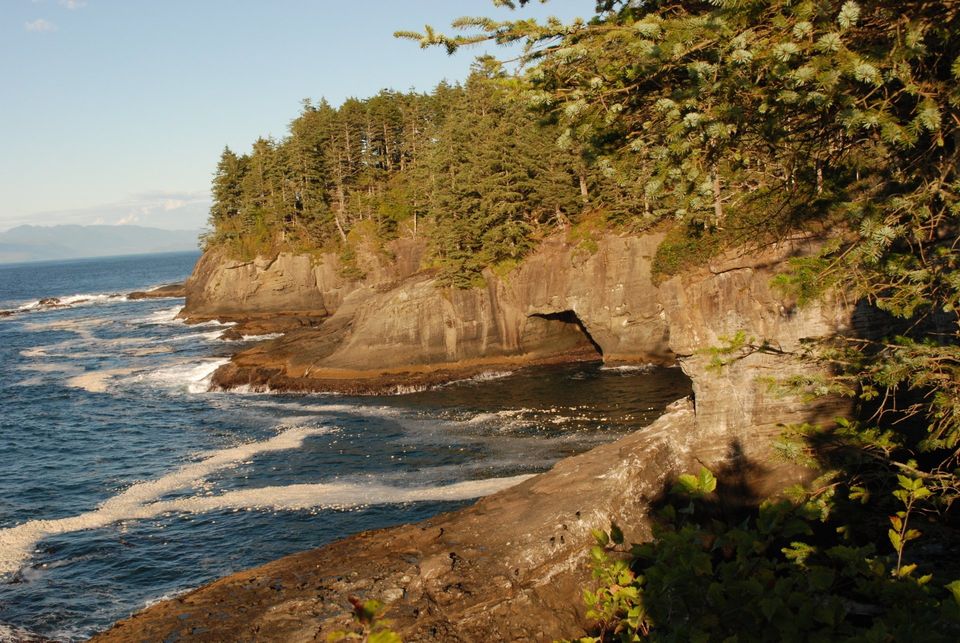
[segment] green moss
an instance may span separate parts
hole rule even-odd
[[[651,269],[653,280],[656,285],[684,271],[704,265],[712,258],[721,252],[724,246],[722,236],[715,232],[683,224],[679,224],[671,228],[664,239],[658,247],[653,259]]]

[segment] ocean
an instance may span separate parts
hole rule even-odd
[[[154,602],[177,595],[229,573],[324,544],[356,532],[424,519],[548,469],[554,462],[650,424],[670,402],[689,393],[689,382],[677,368],[604,366],[599,363],[498,371],[428,390],[388,398],[206,392],[212,371],[251,342],[219,339],[226,326],[214,322],[190,326],[176,319],[183,299],[127,301],[124,293],[185,280],[199,254],[174,254],[0,266],[0,310],[22,309],[0,323],[0,641],[43,639],[80,641]],[[36,304],[45,297],[58,297],[67,306],[46,311]]]

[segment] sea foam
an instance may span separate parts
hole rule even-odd
[[[292,428],[264,441],[250,443],[209,453],[200,461],[186,465],[174,472],[155,480],[135,484],[102,504],[98,509],[72,517],[54,520],[33,520],[9,529],[0,530],[0,573],[15,572],[28,557],[36,542],[46,536],[104,527],[119,521],[149,518],[174,510],[169,502],[159,503],[153,502],[169,493],[190,486],[217,471],[242,462],[260,453],[298,448],[307,437],[328,432],[326,428]]]
[[[198,362],[189,362],[181,363],[170,366],[138,376],[138,380],[156,383],[162,387],[177,390],[185,390],[190,393],[202,393],[208,390],[214,372],[220,367],[228,363],[230,359],[222,358],[220,359],[209,359]]]
[[[16,572],[30,556],[37,543],[44,537],[83,530],[102,528],[123,521],[148,519],[171,513],[198,513],[229,509],[301,510],[315,508],[343,508],[379,504],[464,500],[484,496],[520,483],[532,476],[527,475],[466,481],[445,485],[398,487],[381,484],[344,482],[274,486],[231,491],[220,494],[160,500],[165,495],[195,484],[219,470],[241,463],[260,453],[298,448],[308,436],[329,432],[327,428],[302,428],[288,429],[271,439],[213,452],[198,462],[186,465],[175,472],[152,481],[137,483],[107,501],[95,510],[72,517],[54,520],[33,520],[0,532],[0,573]]]

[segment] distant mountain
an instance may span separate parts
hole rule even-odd
[[[197,250],[200,230],[168,230],[130,225],[92,225],[88,226],[72,225],[40,226],[22,225],[0,233],[0,263],[110,256]]]

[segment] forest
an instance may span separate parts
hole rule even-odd
[[[793,261],[776,285],[800,305],[836,291],[887,318],[882,337],[839,335],[814,342],[805,356],[831,374],[823,379],[779,383],[810,396],[843,395],[855,402],[855,413],[829,426],[787,427],[782,451],[823,470],[815,486],[731,515],[715,509],[716,480],[708,470],[680,479],[653,542],[630,548],[618,527],[599,535],[594,555],[599,586],[585,592],[601,640],[957,640],[960,617],[960,569],[947,553],[960,545],[954,502],[960,493],[960,240],[960,3],[956,0],[598,0],[590,20],[572,22],[463,18],[452,36],[432,28],[397,35],[451,51],[476,42],[521,43],[524,65],[514,74],[490,58],[479,59],[464,86],[440,85],[430,94],[384,93],[340,106],[306,103],[283,141],[258,140],[248,155],[225,150],[214,181],[213,231],[207,241],[239,256],[291,250],[335,249],[348,257],[353,236],[422,236],[430,241],[430,260],[445,283],[465,288],[477,283],[484,268],[519,261],[544,236],[589,222],[608,229],[668,231],[654,264],[661,276],[682,272],[729,248],[747,249],[799,234],[820,239],[819,252]],[[521,10],[526,0],[495,2]]]
[[[557,147],[563,129],[545,116],[528,110],[516,93],[517,80],[507,75],[495,60],[478,60],[464,85],[441,84],[428,94],[383,91],[370,99],[350,99],[336,109],[324,101],[306,101],[282,142],[259,138],[247,155],[224,149],[213,183],[212,233],[206,240],[207,246],[223,246],[237,258],[274,253],[282,249],[308,252],[321,249],[341,251],[349,266],[352,238],[371,238],[381,241],[401,236],[430,238],[433,261],[446,281],[463,287],[475,282],[484,267],[519,259],[533,247],[536,237],[567,228],[586,211],[597,207],[617,186],[586,164],[583,153],[572,145]]]

